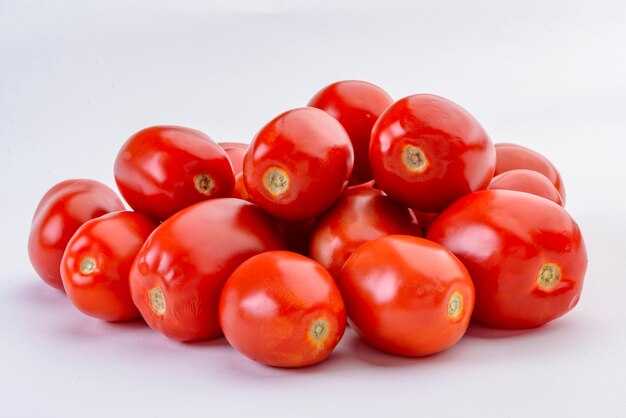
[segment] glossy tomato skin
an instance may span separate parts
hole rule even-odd
[[[221,142],[217,144],[225,151],[228,156],[232,166],[235,177],[236,176],[243,171],[243,162],[246,152],[248,148],[248,144],[231,142]]]
[[[315,364],[328,357],[343,335],[346,324],[346,313],[342,298],[331,276],[318,264],[302,255],[285,251],[271,251],[252,257],[236,269],[228,279],[220,299],[220,322],[226,338],[232,346],[245,356],[267,365],[279,367],[300,367]]]
[[[345,192],[336,204],[318,220],[311,235],[310,246],[310,256],[330,272],[333,277],[337,278],[344,264],[350,256],[358,247],[367,242],[385,235],[398,234],[420,236],[421,232],[418,224],[409,209],[397,203],[382,192],[374,189],[353,189]]]
[[[318,109],[309,107],[290,110],[278,116],[262,128],[252,142],[244,161],[244,184],[253,201],[273,215],[285,221],[300,221],[315,217],[330,207],[339,196],[347,184],[352,171],[354,156],[350,139],[341,124],[327,113]]]
[[[159,221],[137,212],[121,211],[107,214],[88,221],[80,227],[69,241],[61,263],[61,271],[64,288],[70,300],[79,310],[87,315],[107,321],[125,321],[141,317],[135,306],[130,295],[129,276],[131,265],[139,250],[153,230],[159,225]]]
[[[564,205],[563,201],[558,191],[552,182],[542,174],[536,171],[524,169],[513,169],[515,170],[506,171],[494,177],[488,187],[488,189],[514,190],[533,194],[550,200],[562,206]]]
[[[227,153],[209,137],[201,132],[193,129],[175,126],[153,126],[142,130],[131,136],[121,148],[115,162],[114,172],[117,185],[126,202],[136,211],[164,220],[180,210],[190,205],[207,199],[230,196],[234,187],[234,174]]]
[[[308,105],[325,111],[340,122],[348,134],[352,143],[354,151],[354,168],[350,184],[360,184],[372,180],[373,176],[369,162],[369,146],[372,127],[380,115],[393,103],[393,99],[381,88],[368,82],[356,80],[346,80],[333,83],[320,90],[310,101]]]
[[[419,94],[404,98],[396,102],[383,113],[373,127],[370,146],[370,161],[377,186],[391,197],[416,210],[433,213],[439,212],[462,195],[486,188],[493,176],[495,165],[495,149],[487,134],[476,120],[464,109],[452,102],[434,95]]]
[[[68,242],[72,236],[81,225],[87,221],[110,212],[124,210],[124,205],[114,191],[107,186],[97,181],[82,179],[74,179],[61,182],[52,187],[42,198],[36,210],[32,221],[28,245],[28,252],[31,263],[38,274],[48,284],[62,291],[63,287],[60,270],[61,261]]]
[[[130,278],[131,295],[135,304],[150,327],[173,339],[181,341],[196,341],[216,338],[222,335],[218,319],[218,306],[219,296],[225,281],[235,268],[252,256],[267,251],[284,249],[284,240],[273,219],[253,203],[234,198],[223,198],[210,200],[193,205],[181,211],[164,222],[156,229],[139,251],[131,269]]]
[[[455,344],[464,334],[468,326],[474,303],[474,290],[470,276],[463,264],[446,249],[435,243],[421,238],[402,235],[388,235],[368,242],[357,249],[344,265],[338,283],[345,302],[350,323],[359,335],[371,345],[383,351],[400,356],[416,357],[429,355],[443,350]]]
[[[587,255],[582,235],[577,224],[562,207],[546,199],[527,193],[505,190],[487,190],[468,195],[456,202],[439,215],[429,230],[428,238],[443,245],[455,254],[467,267],[473,279],[476,291],[475,319],[494,327],[512,329],[533,328],[558,318],[573,308],[579,300],[587,264]]]
[[[566,198],[564,185],[560,174],[556,168],[547,158],[535,151],[517,144],[505,143],[499,143],[495,145],[496,153],[496,161],[495,176],[508,171],[518,169],[527,169],[536,171],[547,177],[554,185],[557,189],[564,203]]]

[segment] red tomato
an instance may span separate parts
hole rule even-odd
[[[274,251],[264,253],[251,258],[236,269],[227,281],[220,299],[219,312],[220,324],[229,343],[242,354],[254,360],[271,366],[284,367],[300,367],[315,364],[327,358],[340,340],[345,330],[346,314],[342,298],[331,276],[318,264],[303,256],[285,251]]]
[[[392,354],[412,357],[429,355],[443,350],[455,344],[464,334],[468,326],[474,303],[474,290],[470,276],[463,264],[447,250],[439,245],[421,238],[401,235],[389,235],[371,241],[358,248],[344,265],[338,284],[345,301],[350,323],[361,337],[372,346]]]
[[[333,83],[319,91],[310,101],[308,105],[325,111],[339,121],[348,133],[354,149],[354,168],[350,184],[360,184],[373,179],[369,161],[369,149],[371,130],[378,117],[393,103],[393,99],[381,88],[366,81],[348,80]]]
[[[528,148],[519,145],[507,143],[495,144],[496,154],[496,162],[495,175],[508,171],[516,169],[527,169],[539,172],[548,178],[554,185],[557,188],[564,204],[565,200],[565,190],[561,176],[553,164],[546,158],[542,155]]]
[[[487,189],[496,189],[520,191],[543,197],[563,206],[563,201],[558,191],[552,182],[542,174],[536,171],[524,169],[517,169],[506,171],[494,177]]]
[[[412,214],[416,219],[421,228],[422,235],[425,236],[430,226],[434,220],[438,215],[438,213],[434,213],[422,212],[415,210],[411,209]]]
[[[438,212],[463,195],[478,190],[486,188],[493,176],[495,164],[495,150],[486,132],[472,116],[456,104],[438,96],[421,94],[407,97],[396,102],[382,114],[372,129],[370,159],[377,186],[391,197],[414,209],[425,212]]]
[[[253,201],[278,218],[289,221],[299,221],[315,217],[332,205],[347,184],[351,174],[353,165],[353,152],[349,137],[340,123],[325,112],[314,108],[299,108],[283,113],[264,126],[256,136],[250,146],[244,162],[244,184]]]
[[[239,199],[225,198],[211,200],[196,204],[181,211],[167,220],[156,229],[140,250],[131,268],[130,283],[132,298],[144,318],[150,327],[161,332],[170,338],[182,341],[195,341],[215,338],[222,335],[218,320],[218,300],[224,283],[233,270],[247,259],[259,253],[284,248],[283,238],[274,221],[258,207],[251,203]]]
[[[137,212],[122,211],[107,214],[87,222],[81,226],[69,241],[61,263],[61,273],[65,290],[71,302],[81,311],[87,315],[107,321],[124,321],[141,317],[131,298],[128,278],[131,265],[140,248],[153,230],[159,225],[158,221]]]
[[[130,206],[135,210],[163,220],[189,205],[211,198],[230,196],[234,186],[234,174],[226,152],[209,137],[201,132],[188,128],[172,126],[154,126],[142,130],[133,135],[121,148],[115,162],[115,179],[121,193]]]
[[[227,153],[232,166],[235,176],[242,172],[243,166],[243,162],[246,152],[248,148],[248,144],[240,143],[221,142],[217,144]]]
[[[456,202],[439,215],[429,230],[428,238],[443,245],[455,254],[467,267],[472,277],[476,290],[476,303],[474,318],[494,327],[514,329],[536,327],[559,317],[571,310],[579,300],[587,264],[587,254],[582,236],[577,224],[562,207],[546,199],[522,192],[503,190],[487,190],[468,195]]]
[[[35,270],[44,281],[51,286],[62,290],[63,286],[60,270],[61,261],[68,242],[72,236],[81,225],[87,221],[110,212],[124,210],[124,205],[112,189],[101,183],[93,180],[78,179],[64,181],[52,187],[42,198],[35,212],[32,222],[28,245],[29,258]]]
[[[397,203],[382,192],[374,189],[354,189],[346,192],[329,212],[323,215],[316,224],[310,239],[310,256],[328,270],[333,277],[337,278],[345,262],[358,247],[369,241],[382,236],[391,234],[420,235],[420,228],[409,209]]]
[[[248,201],[252,202],[251,198],[245,187],[243,177],[243,173],[241,172],[235,176],[235,186],[231,197],[237,198]]]

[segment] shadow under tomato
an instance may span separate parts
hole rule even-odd
[[[537,333],[549,327],[548,324],[538,328],[522,329],[501,329],[492,327],[474,320],[472,319],[466,333],[466,337],[471,337],[483,339],[494,339],[513,338],[526,335],[530,333]]]

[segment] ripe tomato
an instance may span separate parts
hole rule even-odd
[[[358,247],[369,241],[382,236],[391,234],[420,235],[420,228],[409,209],[397,203],[382,192],[374,189],[354,189],[345,192],[335,206],[318,220],[311,235],[310,246],[310,256],[328,270],[333,277],[337,278],[345,262]]]
[[[495,164],[495,149],[486,133],[477,121],[466,111],[454,103],[434,95],[419,94],[407,97],[396,102],[383,113],[373,127],[370,148],[370,162],[378,187],[391,197],[414,209],[425,212],[438,212],[463,195],[478,190],[486,188],[493,176]]]
[[[519,145],[507,143],[495,144],[496,154],[496,162],[495,175],[515,169],[527,169],[536,171],[547,177],[554,185],[557,189],[564,203],[565,201],[565,188],[561,176],[553,164],[545,157],[535,151]]]
[[[542,174],[536,171],[524,169],[513,169],[515,170],[506,171],[494,177],[487,189],[496,189],[520,191],[543,197],[563,206],[563,201],[558,191],[552,182]]]
[[[378,117],[393,103],[393,99],[381,88],[368,82],[355,80],[347,80],[333,83],[319,91],[310,101],[308,105],[325,111],[339,121],[348,133],[354,149],[354,168],[350,184],[360,184],[373,179],[369,161],[369,149],[371,130]]]
[[[284,367],[300,367],[315,364],[327,358],[340,340],[345,330],[346,314],[342,298],[331,276],[318,264],[303,256],[288,251],[273,251],[254,256],[245,262],[234,271],[227,281],[220,299],[219,312],[220,324],[229,343],[242,354],[254,360],[271,366]]]
[[[209,137],[201,132],[188,128],[172,126],[154,126],[142,130],[133,135],[122,147],[116,158],[114,172],[116,182],[121,193],[130,206],[135,210],[163,220],[189,205],[211,198],[230,196],[234,186],[234,174],[226,152]]]
[[[243,177],[243,173],[241,172],[235,176],[235,186],[231,196],[232,197],[252,202],[251,198],[245,187]]]
[[[273,215],[286,221],[297,221],[313,218],[331,206],[347,184],[351,174],[353,165],[353,152],[349,137],[340,123],[325,112],[314,108],[300,108],[285,112],[271,121],[261,129],[252,142],[244,161],[244,180],[245,186],[253,201]]]
[[[235,176],[242,172],[243,166],[243,162],[246,152],[248,148],[248,144],[241,143],[221,142],[217,144],[225,151],[228,156],[232,166],[233,170]]]
[[[429,355],[443,350],[455,344],[464,334],[468,326],[474,303],[474,290],[470,276],[463,264],[447,250],[439,245],[421,238],[401,235],[389,235],[371,241],[358,248],[345,264],[338,281],[351,324],[359,335],[372,346],[392,354],[412,357]]]
[[[443,245],[455,254],[467,267],[472,277],[476,290],[476,303],[474,318],[494,327],[514,329],[536,327],[562,316],[574,307],[579,299],[587,264],[586,248],[578,225],[562,207],[546,199],[522,192],[503,190],[487,190],[468,195],[456,202],[439,215],[429,229],[428,238]]]
[[[71,302],[81,311],[87,315],[107,321],[124,321],[141,317],[131,298],[128,278],[131,265],[140,248],[153,230],[159,225],[157,221],[143,214],[135,212],[122,211],[107,214],[87,222],[81,226],[69,241],[61,263],[61,273],[65,290]]]
[[[110,212],[124,210],[124,205],[115,193],[107,186],[97,181],[81,179],[65,180],[53,186],[42,198],[36,210],[32,221],[28,245],[29,258],[35,270],[44,281],[51,286],[63,290],[63,285],[60,270],[61,261],[68,242],[72,236],[81,225],[87,221]]]
[[[259,253],[284,248],[283,238],[273,219],[252,203],[231,197],[206,201],[190,206],[168,219],[157,228],[139,251],[130,272],[130,284],[133,301],[150,327],[161,332],[170,338],[182,341],[197,341],[222,336],[218,320],[218,300],[224,283],[233,270],[247,259]]]

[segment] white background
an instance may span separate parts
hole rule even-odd
[[[624,416],[626,405],[626,262],[625,188],[626,2],[466,1],[442,2],[322,1],[297,4],[285,1],[170,1],[0,1],[0,260],[0,417],[150,417],[237,416],[241,417],[490,416]],[[198,344],[173,343],[138,322],[118,326],[84,317],[58,292],[43,284],[29,265],[25,249],[30,219],[40,196],[54,183],[70,177],[96,178],[113,186],[112,164],[120,144],[135,131],[152,124],[180,124],[200,129],[220,141],[248,141],[265,122],[286,109],[301,106],[320,88],[333,81],[352,78],[370,80],[397,98],[422,91],[443,95],[464,106],[480,120],[495,142],[512,141],[534,148],[549,157],[561,170],[568,192],[568,208],[585,233],[590,262],[580,305],[566,317],[533,332],[501,332],[473,326],[458,346],[438,355],[416,360],[390,357],[365,346],[349,331],[332,357],[317,367],[290,371],[262,367],[237,354],[222,340]]]

